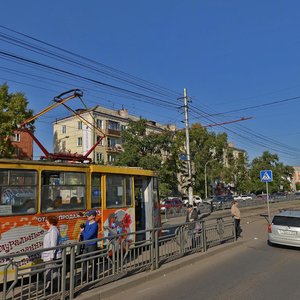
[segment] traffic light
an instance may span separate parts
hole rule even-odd
[[[183,177],[182,180],[181,187],[183,188],[187,188],[191,186],[192,186],[193,181],[192,178],[188,177]]]
[[[188,161],[182,161],[179,167],[179,170],[182,174],[183,175],[186,177],[188,177],[189,171]]]

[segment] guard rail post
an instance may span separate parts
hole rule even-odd
[[[155,230],[155,249],[154,247],[155,253],[155,269],[158,269],[159,267],[159,232],[160,228],[159,230]]]
[[[66,248],[63,248],[62,253],[62,258],[61,256],[62,263],[61,280],[61,298],[59,299],[63,300],[65,299],[66,285],[66,261],[67,263],[66,254]]]
[[[206,223],[204,220],[202,223],[202,238],[203,248],[203,252],[206,252],[207,251],[207,247],[206,234]]]
[[[152,229],[151,232],[151,242],[150,253],[151,265],[151,269],[152,271],[155,270],[155,260],[154,256],[155,246],[155,229]]]
[[[74,297],[74,287],[75,281],[74,282],[75,269],[75,246],[73,245],[70,250],[70,290],[69,299],[72,300]],[[77,244],[77,247],[80,247],[80,245],[78,246]]]

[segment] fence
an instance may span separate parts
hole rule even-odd
[[[97,251],[89,253],[78,253],[85,241],[60,246],[63,255],[59,260],[37,263],[36,257],[40,257],[42,251],[57,249],[57,247],[23,253],[1,256],[1,271],[3,284],[2,299],[72,299],[85,290],[93,288],[129,275],[147,270],[154,270],[166,263],[192,253],[208,251],[207,249],[226,242],[231,242],[235,240],[234,224],[231,217],[212,220],[186,223],[172,227],[165,227],[169,229],[167,235],[161,236],[162,227],[134,233],[113,236],[97,239],[99,247]],[[27,266],[22,266],[24,258],[34,261],[35,265]]]

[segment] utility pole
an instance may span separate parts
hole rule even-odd
[[[188,188],[189,204],[192,204],[193,202],[193,197],[192,178],[192,173],[191,162],[190,151],[189,134],[189,130],[188,111],[188,100],[186,88],[184,88],[184,103],[185,119],[186,139],[186,147],[187,163],[189,180],[190,184]]]

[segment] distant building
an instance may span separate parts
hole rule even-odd
[[[232,152],[232,156],[233,154],[234,159],[236,159],[240,158],[245,157],[246,153],[246,151],[242,149],[236,148],[232,142],[230,142],[228,143],[228,147]],[[224,151],[224,163],[227,168],[229,165],[227,154],[227,151]]]
[[[294,167],[294,172],[292,182],[292,187],[293,191],[296,191],[300,189],[298,188],[297,190],[297,185],[299,185],[300,187],[300,166],[294,166],[293,169]]]
[[[31,136],[27,133],[20,130],[14,130],[14,135],[10,137],[11,143],[15,150],[13,156],[14,157],[19,159],[23,159],[32,160],[33,158],[33,140]]]
[[[119,110],[108,109],[100,106],[96,106],[88,109],[81,109],[77,111],[85,120],[94,125],[97,129],[87,125],[76,116],[71,116],[57,120],[53,123],[54,139],[53,145],[54,153],[62,152],[66,152],[82,154],[86,154],[96,142],[99,137],[105,134],[105,138],[100,142],[89,156],[93,162],[108,164],[115,162],[117,154],[123,151],[121,136],[122,131],[127,128],[130,120],[135,121],[141,120],[139,119],[141,118],[128,114],[128,110],[123,108]],[[170,126],[157,123],[154,121],[147,121],[146,126],[146,133],[160,133],[167,129],[170,130],[175,130],[174,125]]]

